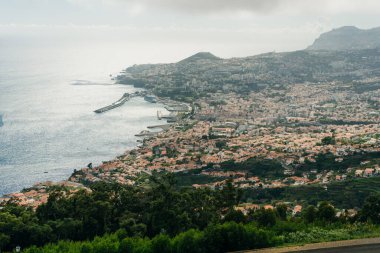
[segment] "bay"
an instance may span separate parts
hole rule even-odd
[[[94,114],[94,110],[116,101],[126,92],[137,91],[134,87],[126,85],[115,85],[111,79],[110,74],[115,75],[124,68],[133,63],[133,59],[129,58],[130,49],[123,48],[122,44],[115,45],[105,44],[62,44],[45,46],[23,43],[12,44],[3,42],[0,48],[0,113],[3,117],[3,125],[0,129],[0,195],[17,191],[41,181],[50,180],[56,181],[67,179],[73,170],[86,166],[90,162],[97,164],[113,158],[129,149],[135,148],[137,139],[134,135],[150,125],[163,124],[155,118],[157,110],[165,110],[162,105],[149,103],[142,98],[135,98],[118,108],[103,114]],[[88,85],[75,85],[79,83]]]

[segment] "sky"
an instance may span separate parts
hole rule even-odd
[[[118,46],[126,45],[138,52],[150,52],[153,62],[161,61],[166,62],[175,61],[198,51],[209,51],[221,57],[236,57],[253,55],[273,51],[290,51],[304,49],[309,45],[322,33],[341,26],[352,25],[365,29],[380,26],[380,1],[375,0],[212,0],[0,0],[0,46],[4,47],[31,44],[35,44],[44,47],[62,43],[81,43],[87,45],[111,42]],[[150,56],[145,56],[142,60],[148,60]]]

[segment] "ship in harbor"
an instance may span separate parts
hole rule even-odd
[[[151,103],[157,103],[157,97],[153,95],[146,95],[145,97],[144,95],[144,100],[147,101]]]

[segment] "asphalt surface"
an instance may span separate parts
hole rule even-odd
[[[239,253],[288,253],[292,252],[311,253],[380,253],[380,237],[375,238],[356,239],[341,241],[327,242],[308,244],[304,245],[287,247],[271,248],[262,249],[246,251],[242,251]]]
[[[380,244],[371,244],[369,245],[363,245],[351,246],[339,247],[322,249],[308,250],[303,250],[297,252],[306,253],[379,253],[380,251]]]

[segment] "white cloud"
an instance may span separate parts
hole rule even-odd
[[[186,13],[197,14],[217,13],[222,12],[226,13],[230,12],[259,13],[303,14],[307,13],[330,14],[339,14],[359,12],[376,13],[380,13],[380,1],[376,0],[362,0],[360,1],[354,0],[273,0],[66,0],[71,3],[78,4],[92,5],[96,2],[106,6],[124,5],[127,8],[138,9],[138,14],[147,9],[156,9],[178,11]]]

